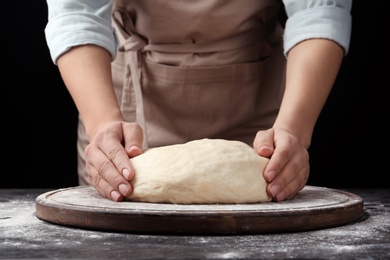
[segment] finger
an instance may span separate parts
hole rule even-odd
[[[285,199],[290,198],[296,194],[300,190],[304,187],[308,179],[309,174],[309,170],[308,155],[307,151],[303,149],[300,153],[296,153],[288,163],[272,181],[267,187],[267,192],[277,201],[281,201]]]
[[[134,178],[135,174],[135,170],[131,163],[129,159],[142,154],[143,133],[142,129],[138,123],[123,124],[123,132],[124,146],[126,150],[128,157],[126,161],[121,161],[117,166],[120,170],[125,178],[130,181]]]
[[[309,172],[307,168],[303,168],[299,173],[299,174],[283,187],[282,188],[282,185],[280,190],[276,195],[272,196],[274,201],[282,201],[288,199],[290,199],[296,195],[299,191],[303,189],[303,188],[306,184],[308,179],[308,172]]]
[[[282,170],[291,159],[293,155],[294,151],[290,147],[292,146],[289,146],[289,142],[284,139],[281,141],[279,141],[278,145],[275,149],[272,156],[269,161],[264,171],[264,178],[269,182],[273,181],[274,179]]]
[[[304,188],[307,182],[308,178],[303,179],[299,178],[295,178],[289,185],[286,186],[284,193],[285,191],[285,199],[287,199],[287,200],[292,198],[300,191]],[[300,176],[304,176],[304,174],[300,174]]]
[[[87,164],[86,168],[88,173],[88,177],[90,181],[90,182],[100,194],[104,197],[112,200],[117,202],[123,200],[124,197],[117,191],[106,181],[98,174],[94,167],[93,166],[92,168],[90,164]]]
[[[124,178],[122,174],[126,174],[123,167],[120,168],[122,172],[119,171],[117,165],[121,165],[121,162],[126,163],[130,165],[130,166],[126,168],[130,171],[131,166],[128,156],[126,152],[122,146],[116,142],[111,141],[107,137],[101,144],[100,149],[94,145],[90,145],[86,147],[85,153],[87,158],[89,166],[92,170],[90,170],[90,174],[93,174],[92,178],[96,178],[93,180],[97,187],[104,190],[104,193],[112,192],[112,190],[115,190],[125,197],[132,193],[132,189],[131,184]],[[98,178],[102,178],[106,181],[102,182]],[[105,184],[107,181],[108,185]]]
[[[128,123],[130,124],[125,124],[123,127],[123,132],[124,146],[126,149],[128,156],[131,158],[141,154],[142,152],[143,135],[143,131],[139,124],[137,123]]]
[[[286,199],[288,199],[294,196],[297,192],[303,188],[307,180],[307,178],[302,177],[305,176],[306,169],[302,169],[295,178],[286,178],[278,180],[276,179],[267,186],[267,193],[272,197],[274,201],[282,201]]]
[[[100,149],[101,149],[115,166],[120,174],[128,181],[130,181],[134,178],[135,172],[133,167],[130,162],[129,157],[133,157],[142,153],[142,149],[143,133],[141,128],[138,123],[121,123],[120,131],[114,131],[110,133],[113,135],[108,137],[102,140]],[[122,188],[121,194],[125,196],[129,195],[130,193],[125,194],[126,190],[123,185]],[[123,140],[121,144],[116,140]],[[130,184],[125,183],[129,186]]]
[[[273,129],[270,129],[266,130],[258,131],[255,138],[253,145],[253,146],[255,150],[260,156],[267,157],[271,157],[274,151],[274,131]]]

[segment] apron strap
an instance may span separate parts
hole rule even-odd
[[[128,104],[132,102],[130,97],[131,89],[131,81],[133,84],[135,97],[136,115],[136,121],[141,125],[144,134],[143,149],[147,149],[148,148],[146,136],[146,126],[144,112],[141,83],[141,64],[140,51],[146,46],[146,42],[141,37],[135,33],[134,25],[128,13],[121,10],[115,10],[113,13],[113,18],[121,34],[125,39],[124,43],[120,46],[118,51],[125,52],[128,57],[126,60],[126,70],[122,95],[120,106],[125,118],[127,113],[129,113],[128,109],[133,104]],[[131,77],[128,77],[130,73]]]

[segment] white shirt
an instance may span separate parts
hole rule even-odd
[[[71,48],[75,46],[87,44],[95,44],[109,50],[113,60],[116,56],[116,52],[118,47],[118,41],[111,23],[112,0],[47,0],[48,10],[48,21],[45,31],[46,40],[48,45],[53,62],[56,63],[58,57]],[[330,39],[336,42],[343,47],[346,55],[349,47],[352,22],[352,17],[350,13],[352,6],[352,0],[283,0],[288,18],[285,26],[284,35],[284,52],[286,56],[288,51],[299,42],[312,38],[321,38]]]

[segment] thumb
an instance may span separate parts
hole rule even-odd
[[[271,129],[259,131],[257,132],[253,145],[254,149],[260,156],[269,158],[270,157],[271,157],[274,151],[274,131],[271,127]]]
[[[124,142],[124,146],[129,157],[131,158],[140,155],[142,152],[143,135],[143,131],[141,127],[138,123],[124,123],[123,128]]]

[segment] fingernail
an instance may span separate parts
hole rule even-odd
[[[124,184],[120,184],[118,188],[119,188],[120,193],[124,196],[127,196],[129,190],[128,186]]]
[[[267,174],[267,178],[270,183],[276,176],[276,171],[272,170],[270,171],[268,171]]]
[[[128,151],[131,153],[135,153],[138,154],[142,153],[142,149],[140,147],[136,146],[133,146],[129,147]]]
[[[124,168],[122,172],[123,176],[128,180],[130,179],[130,172],[128,168]]]
[[[260,150],[264,150],[273,151],[273,147],[264,145],[260,147]]]
[[[281,201],[285,200],[286,197],[284,192],[283,191],[281,192],[276,195],[276,199],[277,201]]]
[[[114,201],[118,201],[121,195],[116,191],[115,190],[111,192],[111,197]]]
[[[275,198],[276,194],[277,196],[280,190],[280,185],[277,184],[273,185],[270,189],[270,191],[273,198],[274,196]]]

